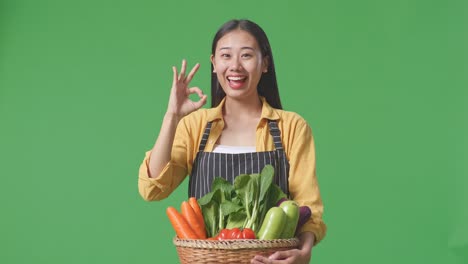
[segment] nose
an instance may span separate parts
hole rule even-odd
[[[240,59],[241,58],[235,57],[231,60],[230,71],[240,71],[242,68],[241,62]]]

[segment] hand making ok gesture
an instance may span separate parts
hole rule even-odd
[[[194,66],[188,75],[186,77],[186,69],[187,63],[185,59],[182,62],[180,74],[177,73],[177,68],[173,65],[173,82],[171,90],[167,112],[170,114],[173,114],[181,118],[202,107],[206,102],[207,96],[203,94],[202,90],[197,87],[189,87],[190,82],[201,65],[198,63]],[[201,98],[197,101],[192,101],[189,97],[189,95],[195,93]]]

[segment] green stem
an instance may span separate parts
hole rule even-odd
[[[218,225],[219,230],[217,231],[222,231],[220,230],[224,229],[224,217],[220,206],[219,213],[219,227]]]

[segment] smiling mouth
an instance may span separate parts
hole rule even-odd
[[[230,81],[237,82],[242,82],[246,80],[247,78],[248,77],[240,76],[230,76],[226,78]]]
[[[232,89],[240,89],[244,84],[247,79],[247,77],[245,76],[228,76],[227,78],[229,85]]]

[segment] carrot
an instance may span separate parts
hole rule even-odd
[[[200,238],[205,239],[206,237],[206,232],[204,226],[201,226],[198,218],[188,201],[183,201],[181,205],[181,210],[182,214],[185,218],[194,231],[196,235]]]
[[[198,203],[196,198],[194,197],[190,197],[188,201],[197,216],[197,220],[198,219],[201,226],[202,226],[204,230],[205,228],[204,218],[200,207]]]
[[[171,223],[178,237],[182,239],[195,239],[199,238],[197,236],[185,219],[174,207],[168,207],[166,211],[166,212]]]

